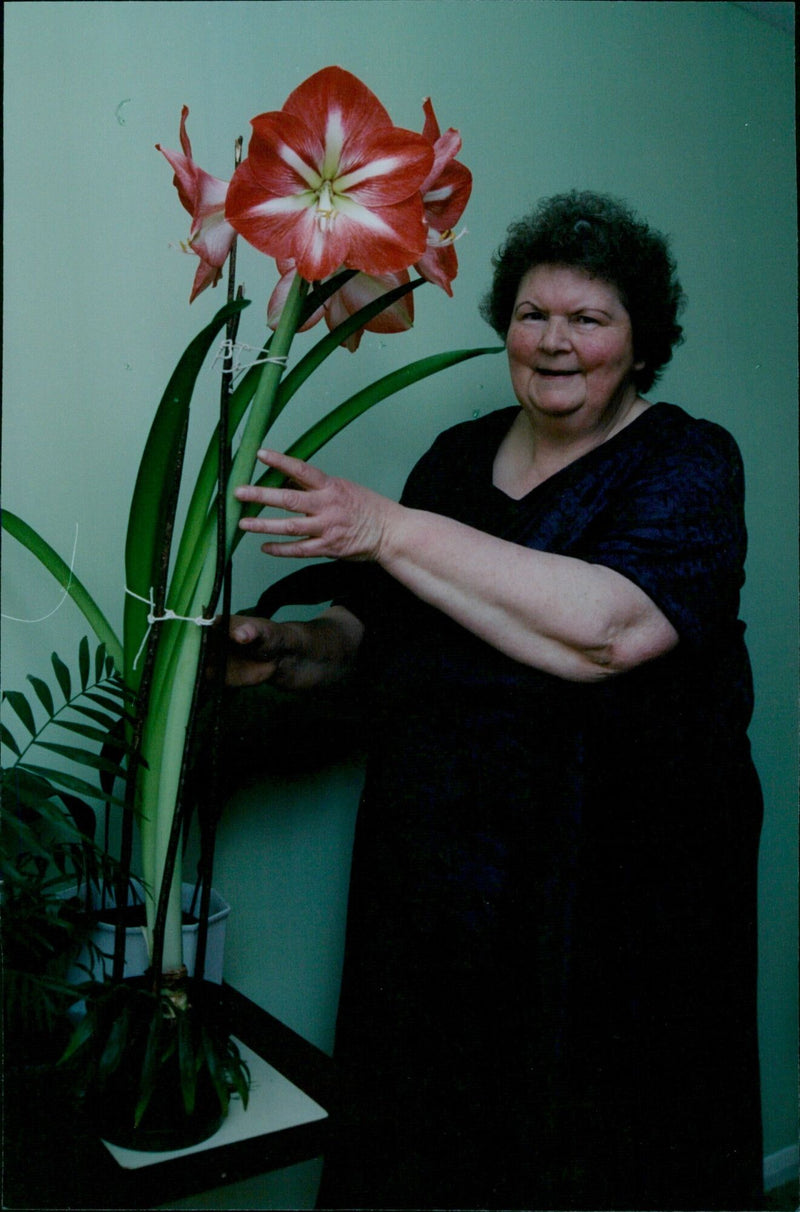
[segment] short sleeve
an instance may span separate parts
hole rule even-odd
[[[633,477],[608,501],[607,506],[583,534],[574,556],[614,569],[638,585],[651,598],[687,643],[711,645],[728,641],[732,627],[738,626],[739,593],[744,580],[746,533],[744,517],[744,479],[741,456],[733,438],[721,427],[709,422],[692,420],[667,444],[656,447],[651,456],[639,462]]]

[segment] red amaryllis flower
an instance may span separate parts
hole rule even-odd
[[[331,331],[360,309],[396,287],[410,282],[408,271],[402,270],[394,274],[374,275],[358,273],[316,310],[298,331],[307,331],[324,317]],[[414,316],[413,296],[411,292],[397,300],[341,344],[355,353],[365,331],[388,334],[404,331],[412,327]],[[297,273],[293,260],[277,263],[281,277],[270,298],[268,306],[268,323],[271,328],[276,328],[291,285]]]
[[[197,166],[192,157],[191,145],[185,127],[189,109],[183,105],[180,126],[180,140],[183,152],[171,151],[156,143],[156,147],[164,155],[174,170],[173,181],[182,204],[192,217],[188,245],[182,245],[185,251],[194,252],[200,259],[190,297],[190,303],[209,285],[216,286],[222,274],[222,267],[230,251],[236,232],[226,220],[224,212],[228,183],[212,176]]]
[[[308,281],[323,280],[343,265],[377,276],[405,269],[424,254],[427,242],[420,187],[429,174],[435,157],[429,139],[394,126],[382,104],[358,78],[338,67],[329,67],[313,75],[292,92],[281,111],[262,114],[252,121],[253,132],[246,160],[236,170],[228,192],[225,218],[255,247],[278,260],[294,260],[298,272]]]
[[[439,286],[452,296],[451,280],[457,275],[457,257],[453,244],[457,237],[453,229],[461,216],[470,196],[472,185],[471,171],[454,159],[461,147],[461,136],[451,127],[442,136],[430,99],[426,99],[423,105],[425,116],[423,134],[434,147],[434,162],[430,172],[421,187],[426,221],[428,225],[427,250],[415,267],[422,277]]]

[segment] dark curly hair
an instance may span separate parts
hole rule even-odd
[[[509,226],[505,241],[493,257],[494,274],[491,288],[480,305],[480,313],[503,340],[507,334],[521,277],[537,264],[556,264],[581,269],[593,277],[615,286],[631,319],[635,359],[646,364],[633,375],[638,392],[646,392],[655,383],[672,356],[673,348],[682,341],[682,327],[676,320],[685,300],[667,238],[646,226],[624,202],[611,196],[587,191],[574,191],[542,200],[531,214]]]

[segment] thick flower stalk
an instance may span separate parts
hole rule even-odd
[[[339,67],[327,67],[294,89],[282,108],[255,117],[247,158],[236,167],[229,185],[196,165],[186,129],[187,107],[181,111],[179,152],[157,146],[171,165],[180,202],[192,218],[186,249],[200,258],[189,301],[219,280],[237,233],[277,262],[279,281],[269,302],[268,321],[273,331],[258,359],[228,397],[230,432],[239,434],[227,481],[220,483],[218,442],[214,435],[196,478],[174,562],[168,559],[193,389],[203,363],[246,302],[229,300],[188,346],[163,394],[142,458],[131,505],[126,550],[126,595],[123,643],[119,642],[83,587],[71,593],[93,627],[118,655],[121,675],[143,705],[141,760],[134,770],[151,940],[159,891],[168,872],[194,689],[200,672],[202,620],[214,614],[219,552],[229,559],[243,533],[238,526],[244,510],[233,493],[252,479],[258,450],[275,419],[321,364],[342,345],[355,351],[364,331],[396,334],[413,323],[412,291],[430,281],[450,295],[458,267],[452,241],[471,189],[471,173],[455,159],[462,142],[456,130],[441,133],[430,100],[424,103],[425,124],[421,134],[395,126],[381,103],[362,81]],[[345,399],[290,445],[288,453],[307,460],[355,418],[404,387],[464,360],[502,347],[448,351],[402,366]],[[169,882],[169,910],[163,936],[163,970],[181,966],[180,861]],[[65,565],[24,523],[12,516],[14,533],[62,580]],[[292,366],[288,366],[294,337],[324,318],[329,331]],[[225,503],[225,542],[218,544],[218,492]],[[257,482],[276,482],[270,471]],[[148,650],[146,678],[141,655]]]

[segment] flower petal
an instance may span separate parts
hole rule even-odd
[[[201,258],[194,279],[189,301],[191,303],[204,290],[209,286],[215,287],[223,275],[221,267],[213,265]]]
[[[321,169],[324,156],[324,146],[318,134],[302,118],[281,112],[270,112],[258,116],[251,121],[252,134],[248,150],[248,160],[254,179],[259,181],[264,191],[278,195],[290,194],[307,189],[317,189],[321,183]]]
[[[442,232],[454,227],[460,218],[468,202],[472,186],[471,171],[454,159],[461,147],[461,135],[451,127],[442,135],[429,97],[423,104],[425,119],[423,134],[434,146],[434,161],[432,169],[421,187],[427,222],[438,231]]]
[[[458,268],[457,255],[451,242],[439,246],[430,244],[422,258],[415,264],[415,268],[421,276],[433,284],[440,286],[448,295],[452,296],[451,282],[457,276]]]
[[[342,265],[380,275],[406,268],[425,252],[426,232],[420,187],[429,174],[435,158],[431,142],[422,135],[394,127],[385,108],[361,81],[336,66],[318,72],[295,89],[280,112],[264,113],[253,120],[253,133],[246,161],[237,168],[227,194],[226,220],[258,249],[280,260],[294,259],[298,272],[308,281],[324,279]]]
[[[335,224],[347,240],[347,253],[340,259],[343,265],[375,275],[394,273],[406,268],[423,254],[427,245],[427,235],[421,196],[417,193],[403,202],[391,206],[376,208],[363,207],[354,202],[343,203],[337,209]]]
[[[342,156],[340,170],[335,182],[336,193],[344,192],[366,206],[386,206],[405,200],[418,191],[429,174],[433,159],[432,146],[420,135],[397,127],[379,132],[375,137],[365,137],[357,147],[351,140]]]
[[[410,275],[404,270],[396,274],[374,275],[359,273],[330,298],[326,307],[326,319],[330,328],[334,328],[346,318],[398,286],[410,283]],[[404,331],[412,326],[414,315],[413,293],[409,292],[368,322],[365,326],[366,330],[378,333],[389,334]]]
[[[200,257],[201,263],[196,273],[190,297],[190,302],[209,285],[215,286],[221,275],[221,269],[230,251],[236,233],[231,225],[226,222],[224,214],[228,183],[212,176],[199,167],[194,161],[186,126],[189,107],[183,106],[181,114],[180,137],[182,152],[172,151],[156,145],[171,165],[174,172],[173,181],[182,204],[192,217],[189,238],[190,250]]]
[[[455,228],[469,200],[472,188],[472,174],[465,166],[456,161],[450,161],[438,178],[423,194],[426,221],[439,232]]]
[[[293,261],[278,261],[278,269],[281,276],[269,299],[267,313],[267,325],[274,330],[277,326],[292,284],[297,274]],[[323,319],[325,306],[321,306],[312,313],[306,323],[297,330],[301,332],[306,331]]]
[[[225,220],[223,210],[219,207],[210,211],[192,225],[192,233],[189,240],[190,247],[213,266],[221,267],[227,258],[236,234],[232,226]]]
[[[329,115],[339,115],[345,138],[356,145],[382,127],[391,128],[393,124],[388,113],[377,97],[359,78],[337,66],[331,66],[321,70],[305,80],[288,97],[283,107],[283,112],[308,120],[308,115],[326,115],[326,126],[330,120]]]

